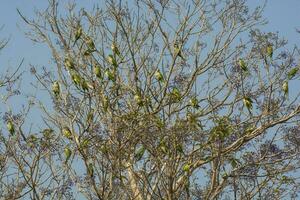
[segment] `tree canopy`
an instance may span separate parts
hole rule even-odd
[[[96,199],[103,200],[110,199],[163,200],[186,199],[296,199],[299,192],[299,132],[300,126],[299,77],[298,48],[286,49],[287,42],[277,34],[260,30],[267,22],[262,16],[264,7],[250,8],[247,1],[227,0],[103,0],[101,5],[95,5],[93,9],[80,8],[74,3],[50,0],[47,9],[38,11],[32,20],[22,13],[22,9],[18,10],[19,15],[30,30],[26,35],[34,42],[46,44],[51,52],[52,63],[42,68],[34,65],[26,68],[37,82],[33,87],[46,97],[46,102],[37,93],[23,110],[16,114],[8,108],[2,113],[3,117],[0,133],[0,197],[6,199]],[[2,93],[3,104],[7,104],[11,96],[18,95],[13,91],[14,83],[24,81],[17,69],[0,87],[9,89]],[[37,113],[37,121],[30,121],[27,116],[29,111],[34,109]]]

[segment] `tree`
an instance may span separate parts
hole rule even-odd
[[[77,9],[75,4],[68,3],[67,8],[61,7],[58,0],[50,0],[48,9],[37,13],[37,19],[29,19],[18,11],[23,20],[31,29],[30,36],[33,41],[47,44],[52,53],[53,64],[42,70],[36,68],[30,69],[40,84],[36,87],[47,91],[53,104],[45,104],[37,97],[35,101],[43,114],[43,124],[38,124],[41,128],[37,134],[25,131],[21,124],[14,124],[14,130],[3,130],[1,146],[6,155],[8,170],[3,174],[8,179],[2,179],[3,194],[15,198],[28,196],[32,199],[75,199],[77,192],[86,199],[229,199],[266,199],[297,198],[299,183],[297,175],[299,164],[299,95],[293,86],[299,77],[299,66],[295,60],[299,53],[296,48],[289,51],[283,50],[287,42],[274,33],[265,33],[259,29],[266,21],[262,18],[263,6],[251,10],[245,1],[228,0],[208,1],[198,0],[170,1],[166,0],[120,1],[109,0],[103,1],[105,8],[95,6],[93,10]],[[15,186],[8,187],[6,181]]]

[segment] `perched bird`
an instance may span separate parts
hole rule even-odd
[[[73,46],[76,44],[76,43],[80,38],[82,36],[83,30],[81,26],[79,26],[76,31],[75,34],[75,38]]]
[[[184,166],[183,164],[182,170],[185,172],[189,172],[190,170],[190,166],[191,168],[190,164],[185,164]]]
[[[247,65],[246,64],[244,60],[243,59],[239,59],[238,62],[239,67],[245,72],[248,71]]]
[[[96,50],[94,42],[91,37],[87,37],[86,42],[86,44],[90,51],[95,51]]]
[[[64,61],[64,63],[65,67],[69,70],[71,70],[75,69],[75,67],[74,63],[70,57],[66,57]]]
[[[273,47],[270,43],[267,47],[266,52],[268,57],[272,58],[273,56]]]
[[[87,123],[89,123],[93,122],[94,116],[94,109],[91,109],[89,113],[87,115]]]
[[[197,98],[195,97],[194,97],[190,99],[189,102],[189,103],[193,108],[197,109],[201,106],[199,106],[199,102]]]
[[[177,152],[181,153],[182,155],[184,152],[182,144],[177,144],[176,147]]]
[[[165,138],[161,139],[161,141],[159,143],[159,148],[162,152],[164,154],[168,154],[168,150],[169,150],[167,145],[166,138]]]
[[[84,149],[88,147],[89,143],[89,139],[86,138],[84,139],[80,142],[80,148]]]
[[[108,63],[109,63],[115,67],[119,66],[118,65],[116,60],[113,55],[109,55],[107,58]]]
[[[120,52],[116,44],[114,43],[112,43],[111,48],[112,52],[118,56],[120,56]]]
[[[107,112],[108,110],[109,104],[109,100],[107,96],[104,96],[102,100],[102,104],[104,112]]]
[[[60,86],[58,81],[55,81],[52,86],[52,91],[56,99],[57,98],[58,98],[60,94]]]
[[[53,129],[45,129],[40,132],[44,135],[42,136],[46,138],[51,138],[52,135],[54,131]]]
[[[161,72],[159,71],[161,70],[157,70],[154,75],[157,80],[159,81],[163,81],[164,79],[164,78]]]
[[[107,80],[114,81],[116,80],[115,73],[112,71],[108,69],[105,70],[105,76],[109,79]]]
[[[177,102],[178,101],[181,99],[181,95],[179,89],[177,88],[173,88],[172,92],[171,93],[171,98],[172,100]]]
[[[88,174],[92,177],[94,176],[94,170],[93,165],[94,164],[90,163],[89,162],[87,170]]]
[[[290,80],[295,77],[299,69],[300,68],[296,67],[292,69],[288,72],[288,79]]]
[[[144,154],[146,149],[145,148],[144,146],[141,146],[137,151],[134,156],[136,161],[137,161],[141,160]]]
[[[72,152],[70,148],[68,147],[67,147],[64,149],[65,161],[67,163],[71,156]]]
[[[282,90],[284,91],[285,96],[288,96],[289,86],[288,87],[288,82],[286,81],[285,80],[282,86]]]
[[[99,65],[96,65],[93,70],[93,71],[96,76],[96,77],[100,79],[102,75],[101,73],[101,69]]]
[[[137,105],[142,106],[143,105],[143,101],[140,95],[136,94],[134,97],[135,102],[136,100]]]
[[[174,54],[177,55],[183,59],[184,59],[183,55],[182,54],[182,50],[180,49],[182,49],[180,44],[178,43],[180,42],[175,42],[173,48],[174,46]]]
[[[64,136],[69,139],[73,138],[72,137],[72,132],[71,131],[68,127],[64,127],[62,131]]]
[[[15,132],[15,128],[14,125],[12,121],[8,121],[7,124],[7,129],[12,136]]]
[[[95,50],[89,49],[88,49],[84,51],[83,55],[87,57],[91,55],[94,51]]]
[[[81,82],[81,88],[85,91],[89,89],[89,86],[87,82],[83,79],[82,78],[80,84]]]
[[[252,107],[253,107],[252,104],[253,103],[252,99],[248,97],[244,97],[243,101],[244,103],[244,104],[250,113],[251,113]]]
[[[74,84],[78,86],[79,85],[81,84],[82,80],[82,79],[79,74],[75,73],[72,73],[71,78],[73,80]]]

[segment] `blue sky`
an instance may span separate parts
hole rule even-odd
[[[17,13],[16,8],[18,8],[23,12],[25,16],[34,17],[34,9],[46,8],[47,4],[46,0],[41,1],[35,0],[2,0],[0,4],[0,25],[4,25],[3,29],[0,33],[0,38],[7,37],[11,39],[8,45],[0,54],[0,72],[1,72],[8,67],[13,67],[20,62],[23,57],[25,61],[23,69],[28,69],[28,63],[38,66],[45,66],[50,64],[50,53],[46,46],[42,44],[35,44],[26,37],[24,33],[25,25],[22,21]],[[273,0],[268,2],[264,15],[270,23],[262,29],[268,31],[279,31],[280,35],[285,37],[290,42],[289,47],[300,42],[300,34],[296,33],[295,28],[300,28],[300,0]],[[255,6],[262,3],[262,0],[250,0],[248,4]],[[91,2],[96,2],[84,0],[76,2],[84,3],[87,6],[91,6]]]
[[[48,49],[45,45],[33,44],[24,34],[25,25],[16,12],[16,8],[18,8],[23,12],[25,16],[32,17],[34,16],[34,9],[45,8],[47,4],[46,0],[37,1],[39,0],[2,0],[0,4],[0,25],[4,25],[3,29],[0,33],[0,38],[9,37],[10,41],[7,47],[1,53],[0,58],[0,72],[1,72],[8,67],[12,67],[18,63],[23,57],[25,60],[25,65],[29,63],[36,65],[48,65],[50,56]],[[268,19],[269,23],[264,29],[270,31],[279,31],[280,35],[288,39],[291,45],[299,43],[300,35],[295,30],[296,27],[300,28],[300,0],[273,0],[268,2],[264,15]],[[262,0],[250,0],[248,4],[255,6],[262,2]],[[84,3],[87,6],[91,6],[91,2],[95,1],[88,1],[84,0],[76,2]]]

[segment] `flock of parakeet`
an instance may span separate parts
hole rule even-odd
[[[88,90],[90,86],[88,82],[75,71],[75,65],[73,60],[68,56],[64,60],[65,67],[69,70],[73,83],[78,87],[80,86],[83,90]],[[116,81],[116,76],[115,71],[118,65],[116,58],[121,56],[120,50],[114,41],[111,46],[112,53],[107,58],[107,62],[115,68],[112,70],[108,68],[104,71],[104,75],[111,81]],[[299,67],[295,67],[288,72],[287,77],[288,80],[284,81],[282,85],[282,90],[287,97],[289,88],[288,81],[295,77],[298,71],[299,71]],[[83,55],[89,55],[96,50],[95,44],[91,38],[86,36],[86,41],[87,50]],[[177,102],[181,100],[182,96],[181,92],[178,88],[174,87],[170,92],[170,96],[171,100]],[[54,81],[52,87],[52,91],[55,98],[58,99],[60,96],[61,89],[58,81]],[[244,96],[243,99],[243,103],[250,113],[253,107],[253,101],[250,97]],[[164,76],[158,68],[154,73],[154,77],[158,82],[162,83],[166,82]],[[200,108],[198,99],[195,96],[189,99],[189,106],[190,106],[196,109]],[[83,31],[81,26],[75,31],[74,42],[74,46],[83,35]],[[182,52],[181,47],[176,41],[174,44],[174,54],[184,59]],[[99,64],[93,67],[93,72],[97,78],[101,79],[103,75]],[[243,72],[248,72],[248,68],[246,63],[241,57],[238,61],[238,65]],[[145,152],[145,147],[141,146],[135,154],[135,158],[137,161],[140,160]],[[73,136],[71,131],[67,126],[62,129],[63,136],[71,140]],[[64,148],[65,162],[68,162],[72,154],[72,150],[68,146]],[[134,100],[138,106],[142,106],[144,103],[143,99],[140,93],[134,95]],[[13,122],[10,119],[7,123],[7,129],[12,136],[15,132],[15,127]],[[271,44],[266,47],[266,55],[272,59],[273,55],[273,48]],[[103,109],[107,111],[109,101],[107,97],[104,97],[103,104]],[[87,170],[89,175],[93,176],[93,167],[90,163]],[[190,164],[185,164],[183,167],[183,171],[188,172],[190,168]],[[93,113],[88,115],[87,120],[91,122],[93,117]]]
[[[299,69],[299,67],[295,67],[288,72],[287,77],[288,80],[283,81],[282,86],[281,85],[282,91],[283,91],[285,96],[287,97],[288,95],[289,90],[289,86],[288,81],[295,77]],[[244,105],[245,105],[249,112],[250,114],[253,107],[253,102],[251,98],[249,97],[244,97],[243,100]],[[238,61],[238,65],[241,69],[244,72],[248,72],[248,68],[246,62],[242,59],[240,58]],[[271,60],[273,56],[273,46],[269,44],[266,48],[266,54]]]

